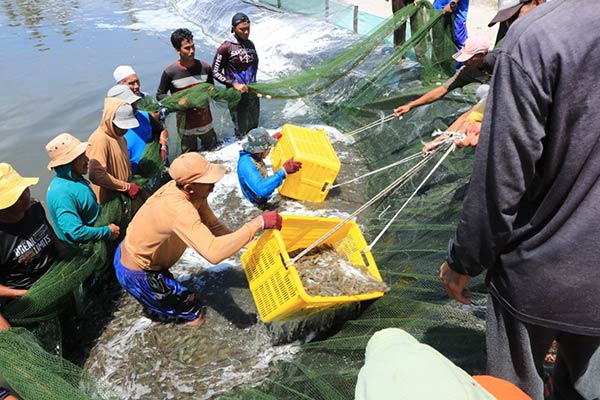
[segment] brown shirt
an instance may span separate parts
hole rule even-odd
[[[131,178],[131,170],[130,161],[127,148],[127,143],[124,137],[118,135],[112,122],[117,109],[126,103],[124,101],[114,98],[106,98],[101,122],[99,126],[92,134],[89,139],[89,145],[86,153],[90,159],[89,166],[89,177],[92,184],[92,188],[95,193],[100,205],[109,201],[114,195],[115,191],[123,192],[127,190],[128,185],[127,181]]]
[[[216,218],[206,200],[198,208],[188,199],[186,194],[176,186],[175,181],[166,184],[147,200],[130,223],[121,249],[122,253],[121,262],[130,269],[161,270],[171,268],[189,246],[211,263],[216,264],[238,252],[242,247],[248,243],[261,228],[261,224],[254,220],[247,223],[237,231],[232,232]]]

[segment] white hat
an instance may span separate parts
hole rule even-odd
[[[122,129],[130,129],[138,127],[139,123],[135,117],[132,106],[128,104],[124,104],[117,109],[114,117],[113,122],[116,126]]]
[[[116,68],[113,73],[113,76],[117,84],[118,83],[122,81],[122,80],[131,75],[136,74],[136,73],[131,66],[123,65],[121,65]]]
[[[120,99],[128,103],[128,104],[132,104],[141,99],[141,97],[134,94],[128,86],[124,85],[115,85],[109,89],[107,93],[107,97],[112,97]]]

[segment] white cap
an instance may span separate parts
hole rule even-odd
[[[117,109],[114,117],[113,122],[116,126],[122,129],[130,129],[138,127],[139,123],[135,117],[132,106],[128,104],[124,104]]]
[[[121,65],[116,68],[113,73],[113,76],[117,84],[118,83],[122,81],[122,80],[131,75],[136,74],[136,73],[131,66],[123,65]]]
[[[128,103],[128,104],[132,104],[141,99],[141,97],[134,94],[128,86],[124,85],[115,85],[109,89],[107,93],[107,97],[112,97],[120,99]]]

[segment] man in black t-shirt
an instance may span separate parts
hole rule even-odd
[[[0,162],[0,305],[12,299],[20,297],[47,271],[57,257],[57,247],[59,243],[45,215],[44,209],[39,202],[31,199],[29,186],[36,184],[40,178],[23,178],[8,164]],[[6,320],[0,316],[0,328],[6,328],[10,326]]]

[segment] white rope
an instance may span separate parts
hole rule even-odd
[[[394,181],[372,198],[360,207],[348,217],[318,239],[292,259],[287,260],[286,264],[292,264],[298,261],[302,257],[319,245],[336,232],[348,222],[373,204],[395,188],[405,183],[415,174],[426,165],[428,161],[432,159],[434,153],[432,152],[427,155],[413,167],[412,167],[401,176]]]
[[[371,250],[374,245],[378,242],[383,235],[389,228],[401,212],[413,198],[439,167],[447,157],[456,147],[453,141],[449,144],[444,141],[444,147],[448,145],[448,148],[444,154],[436,164],[431,170],[427,176],[423,179],[419,185],[390,220],[382,230],[377,236],[363,251],[365,253]]]
[[[422,152],[419,152],[393,163],[381,168],[374,170],[345,182],[326,186],[325,190],[330,190],[342,186],[355,182],[364,178],[371,175],[375,174],[393,167],[413,160],[417,158],[423,157]]]
[[[347,132],[347,135],[352,136],[370,129],[386,122],[395,118],[396,118],[395,114],[391,114],[383,117],[379,120],[374,121],[362,127],[350,132]],[[398,118],[401,119],[402,117]]]

